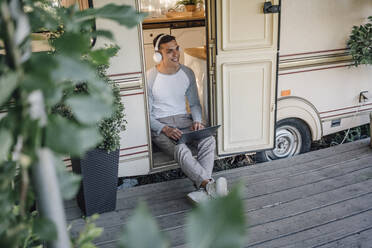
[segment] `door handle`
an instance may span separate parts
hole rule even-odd
[[[264,5],[263,10],[265,15],[266,14],[275,13],[279,13],[280,11],[280,5],[272,5],[272,3],[270,2],[265,2]]]

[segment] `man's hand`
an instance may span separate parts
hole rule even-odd
[[[182,131],[179,130],[179,129],[166,126],[164,126],[162,130],[163,133],[168,137],[174,140],[178,140],[180,139],[182,135]]]
[[[194,131],[204,129],[204,125],[202,123],[198,122],[193,122],[191,129],[192,130]]]

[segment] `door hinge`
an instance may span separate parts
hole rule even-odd
[[[212,84],[214,84],[216,83],[215,74],[215,70],[216,66],[215,62],[216,50],[215,40],[211,39],[208,44],[209,60],[209,70],[208,70],[210,81],[211,79]]]
[[[215,80],[216,82],[215,77],[215,68],[213,65],[211,68],[210,66],[209,73],[209,77],[213,85],[214,83],[215,85]]]
[[[280,5],[274,5],[270,2],[265,2],[264,5],[263,10],[264,14],[279,13],[280,11]]]
[[[276,104],[272,104],[271,107],[271,112],[275,111],[276,107]]]

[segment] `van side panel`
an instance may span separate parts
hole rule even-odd
[[[328,66],[316,66],[303,70],[292,71],[291,74],[285,74],[289,72],[279,72],[278,98],[282,98],[281,93],[290,90],[292,96],[300,97],[313,104],[317,110],[323,127],[323,135],[327,135],[333,133],[352,127],[368,123],[369,121],[368,114],[372,109],[372,101],[359,103],[359,96],[361,91],[367,91],[372,92],[372,69],[364,66],[357,68],[351,67],[347,64],[340,65]],[[332,125],[332,121],[340,120],[340,125]],[[298,115],[295,113],[288,113],[287,115]]]
[[[328,50],[341,49],[346,47],[346,41],[353,25],[359,25],[366,22],[368,17],[372,12],[372,0],[282,0],[281,17],[280,51],[282,55],[294,54]]]
[[[110,62],[110,67],[108,70],[109,77],[119,85],[121,98],[125,108],[124,112],[127,122],[125,131],[121,132],[119,166],[119,177],[133,176],[136,175],[148,174],[150,170],[150,159],[149,136],[148,124],[146,111],[147,111],[146,93],[143,72],[141,27],[139,25],[131,29],[118,25],[110,21],[99,19],[96,24],[97,29],[103,29],[110,30],[114,35],[115,41],[120,47],[118,54]],[[96,0],[93,7],[99,7],[105,4],[110,3],[130,5],[138,9],[138,4],[136,0]],[[98,39],[95,47],[101,47],[111,43],[107,40],[103,39]]]
[[[312,104],[318,112],[322,125],[323,135],[334,133],[352,127],[368,123],[368,113],[372,111],[372,101],[359,102],[359,96],[362,91],[372,92],[372,68],[368,66],[353,67],[346,45],[349,36],[354,25],[360,25],[367,22],[367,18],[372,12],[372,0],[282,0],[281,30],[280,37],[280,56],[278,90],[278,99],[288,96],[301,98]],[[293,113],[286,113],[283,115],[295,117]]]

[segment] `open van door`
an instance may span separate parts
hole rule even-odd
[[[278,52],[279,0],[268,1],[262,0],[210,0],[208,4],[208,43],[209,51],[208,56],[209,76],[215,109],[212,117],[213,123],[222,125],[217,134],[218,140],[218,155],[222,156],[230,154],[270,149],[274,148],[275,125],[276,95]]]

